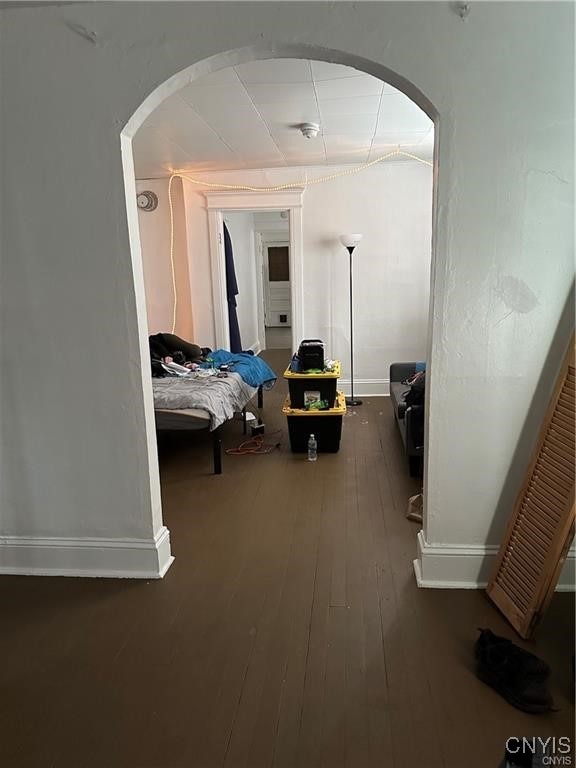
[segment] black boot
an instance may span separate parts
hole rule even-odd
[[[550,669],[547,663],[533,654],[517,646],[510,639],[496,635],[490,629],[480,629],[480,635],[476,643],[475,650],[477,659],[479,658],[479,654],[489,646],[493,647],[499,646],[502,652],[508,655],[515,655],[521,660],[527,673],[545,679],[549,677],[550,673]]]
[[[541,713],[549,711],[553,708],[553,701],[548,691],[546,682],[550,672],[548,665],[536,656],[520,648],[505,638],[495,635],[489,630],[480,630],[481,634],[475,644],[476,674],[481,680],[495,689],[511,704],[520,710],[531,713]]]

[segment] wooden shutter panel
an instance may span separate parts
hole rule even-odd
[[[490,598],[507,618],[522,638],[529,638],[543,614],[553,594],[567,551],[574,536],[575,392],[576,394],[574,343],[573,337],[543,423],[534,454],[508,526],[487,591]]]

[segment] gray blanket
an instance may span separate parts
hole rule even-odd
[[[232,418],[235,412],[241,411],[256,393],[257,389],[247,385],[237,373],[229,373],[227,378],[212,377],[199,379],[191,377],[174,377],[156,378],[152,379],[155,409],[175,410],[192,408],[206,410],[210,415],[210,429],[214,430],[223,423]]]

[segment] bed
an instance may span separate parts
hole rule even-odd
[[[263,404],[263,388],[274,386],[275,375],[264,362],[255,357],[251,360],[237,360],[235,364],[232,358],[240,358],[246,355],[219,355],[218,351],[215,358],[219,366],[225,358],[231,368],[236,366],[243,374],[230,370],[225,377],[218,377],[215,370],[202,369],[185,377],[173,376],[152,379],[157,430],[208,430],[212,433],[214,474],[222,474],[221,444],[221,426],[240,412],[243,416],[243,430],[246,434],[246,406],[257,393],[259,410]]]

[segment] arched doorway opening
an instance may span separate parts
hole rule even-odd
[[[128,220],[135,282],[143,286],[139,230],[136,203],[136,191],[132,151],[132,140],[148,116],[168,98],[202,76],[214,73],[225,68],[258,60],[288,58],[321,61],[348,66],[380,79],[401,91],[428,115],[435,127],[434,135],[437,143],[438,114],[431,102],[414,85],[398,74],[381,65],[351,54],[309,45],[280,44],[249,47],[223,53],[192,65],[176,74],[153,91],[135,112],[122,131],[121,138]],[[143,344],[147,335],[146,310],[142,291],[137,290],[139,331]],[[431,273],[434,277],[436,201],[437,169],[435,164],[434,169],[431,254],[432,264]],[[149,439],[154,437],[154,417],[148,419],[146,426]],[[427,450],[425,446],[424,477],[424,493],[426,489],[428,467]],[[434,291],[430,290],[430,318],[433,314],[433,303]],[[429,331],[428,342],[428,358],[432,343],[432,335]],[[434,156],[436,165],[437,152]]]

